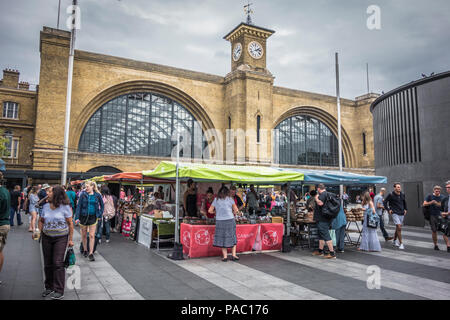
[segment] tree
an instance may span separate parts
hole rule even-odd
[[[8,157],[9,157],[10,154],[7,146],[10,141],[9,140],[5,135],[5,133],[3,129],[0,129],[0,154],[1,158]]]

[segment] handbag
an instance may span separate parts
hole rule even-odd
[[[334,229],[330,229],[332,230],[329,230],[330,236],[332,240],[333,246],[336,246],[336,234]]]
[[[65,268],[68,268],[70,266],[75,265],[76,259],[74,251],[72,247],[69,247],[66,252],[65,258],[64,260],[64,264]]]
[[[450,233],[449,226],[449,222],[450,222],[448,218],[443,218],[441,215],[438,219],[437,228],[438,231],[443,233],[444,235],[448,236]]]
[[[377,214],[374,214],[372,209],[367,209],[371,211],[367,214],[368,219],[367,220],[367,227],[370,228],[377,229],[378,227],[379,222],[379,218]]]
[[[387,226],[389,223],[389,215],[387,211],[385,210],[384,209],[382,217],[384,225]]]

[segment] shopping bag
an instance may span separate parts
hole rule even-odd
[[[333,246],[336,246],[336,237],[335,230],[331,229],[330,231],[329,229],[330,236],[332,240],[333,244]]]
[[[64,264],[65,268],[68,268],[70,266],[75,265],[76,259],[74,251],[72,247],[69,247],[66,252],[65,261],[64,259]]]
[[[385,209],[383,212],[383,213],[382,217],[384,225],[385,226],[387,226],[389,223],[389,215]]]

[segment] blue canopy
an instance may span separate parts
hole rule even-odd
[[[296,171],[304,174],[304,180],[293,183],[293,184],[297,184],[320,183],[338,185],[343,184],[341,185],[367,184],[365,185],[374,184],[383,184],[387,183],[387,178],[383,176],[375,176],[363,175],[352,173],[341,171],[343,172],[332,170],[317,170],[298,168],[277,168],[280,170]]]

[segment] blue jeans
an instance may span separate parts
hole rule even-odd
[[[11,207],[10,210],[10,226],[14,226],[14,217],[16,214],[17,212],[17,221],[18,225],[20,225],[22,224],[20,211],[13,207]]]
[[[335,230],[336,236],[336,245],[338,250],[343,251],[344,251],[345,243],[345,231],[346,227],[345,225],[340,228]]]
[[[380,229],[382,232],[385,239],[387,239],[389,236],[386,230],[385,230],[383,218],[382,216],[379,216],[379,219]]]
[[[107,241],[108,239],[109,241],[110,237],[111,221],[109,220],[105,221],[103,217],[102,219],[99,220],[97,227],[96,237],[100,239],[102,239],[103,231],[105,227],[106,239]]]

